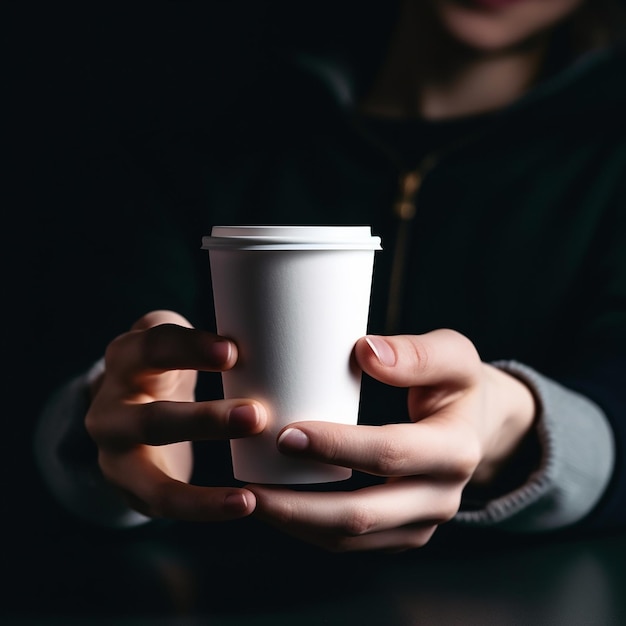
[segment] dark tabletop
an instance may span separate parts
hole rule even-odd
[[[461,625],[606,626],[626,624],[626,534],[586,537],[491,538],[477,533],[454,534],[441,527],[428,547],[401,554],[330,554],[285,538],[250,520],[227,525],[172,525],[120,536],[73,529],[25,537],[18,533],[4,550],[0,624],[115,624],[218,625],[261,624],[302,626],[332,624],[377,625]]]

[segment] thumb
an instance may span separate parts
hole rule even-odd
[[[481,365],[480,358],[472,342],[463,335],[450,329],[441,329],[420,335],[401,335],[391,336],[369,335],[358,340],[355,346],[355,355],[357,363],[365,373],[386,384],[399,387],[437,385],[445,383],[466,386],[479,374]]]

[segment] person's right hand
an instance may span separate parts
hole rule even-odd
[[[99,464],[105,477],[123,493],[131,507],[148,516],[198,521],[220,521],[248,516],[256,507],[256,498],[250,490],[236,487],[203,487],[188,484],[192,471],[192,440],[228,439],[258,434],[266,425],[266,416],[262,405],[249,399],[237,399],[194,402],[194,393],[198,371],[221,371],[231,368],[237,360],[237,349],[232,341],[208,332],[194,329],[184,317],[169,311],[154,311],[141,317],[129,331],[114,339],[105,350],[105,375],[94,385],[92,402],[85,419],[85,427],[99,449]]]

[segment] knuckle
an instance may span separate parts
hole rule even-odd
[[[168,484],[164,482],[157,482],[152,488],[147,501],[151,517],[156,517],[165,518],[170,515],[171,505],[170,489]]]
[[[442,497],[440,503],[441,507],[434,521],[439,525],[448,522],[454,518],[458,512],[461,505],[461,490],[450,490],[450,493],[444,497]]]
[[[454,342],[454,351],[458,356],[457,360],[460,362],[479,364],[481,360],[475,344],[466,336],[458,331],[451,329],[443,329],[442,332],[447,334],[451,342]]]
[[[432,525],[427,525],[416,529],[407,539],[404,547],[404,551],[422,548],[428,543],[434,534],[438,527],[437,523]]]
[[[118,456],[107,451],[99,450],[97,458],[98,466],[103,477],[106,481],[109,484],[125,497],[126,497],[127,491],[123,474],[118,466]]]
[[[361,536],[369,533],[376,525],[378,521],[378,516],[367,506],[361,504],[354,507],[351,511],[350,515],[345,518],[342,525],[342,534],[351,537]]]
[[[155,368],[159,368],[164,364],[168,351],[168,339],[171,335],[172,324],[167,323],[145,329],[139,329],[128,331],[117,336],[105,348],[105,364],[109,366],[126,363],[130,347],[138,362],[146,363]]]
[[[84,421],[85,430],[92,440],[100,447],[111,449],[119,447],[122,445],[125,439],[119,431],[119,429],[115,424],[115,420],[103,420],[102,416],[98,416],[88,413]]]
[[[158,414],[153,410],[155,403],[140,404],[135,407],[133,423],[132,422],[133,441],[151,445],[157,445],[162,442],[158,435],[160,428],[156,417]]]
[[[85,417],[84,422],[84,426],[87,433],[91,439],[97,442],[102,438],[101,431],[100,421],[90,410]]]
[[[471,478],[479,464],[482,455],[478,442],[470,440],[464,442],[460,445],[451,468],[450,475],[452,479],[462,483],[466,482]]]
[[[296,527],[298,518],[297,513],[299,507],[293,503],[284,501],[278,507],[272,508],[271,513],[272,522],[279,527],[283,527],[288,529]]]
[[[399,467],[402,467],[406,458],[406,452],[404,447],[401,442],[394,438],[390,437],[386,437],[383,442],[380,448],[372,469],[375,474],[386,477],[397,475]]]
[[[129,427],[129,422],[116,418],[115,412],[109,412],[105,414],[101,412],[89,411],[84,420],[85,431],[98,447],[110,450],[121,450],[140,441],[134,435]]]
[[[149,506],[142,500],[136,495],[124,489],[120,488],[119,487],[119,491],[129,507],[144,515],[148,517],[152,517],[152,513]]]
[[[165,368],[168,349],[167,339],[170,333],[169,329],[172,325],[166,324],[153,327],[145,331],[140,331],[139,339],[137,347],[140,362],[148,364],[152,367],[158,369]]]
[[[352,536],[338,535],[333,535],[323,538],[322,547],[328,552],[336,554],[343,554],[354,551],[354,542]]]
[[[319,451],[323,452],[322,457],[332,462],[341,459],[341,435],[331,430],[326,432],[325,432],[322,438],[318,436],[312,439],[313,446],[318,447],[315,445],[317,440],[319,446]]]
[[[135,334],[130,332],[126,332],[112,339],[106,347],[104,355],[105,364],[108,366],[117,362],[122,358],[125,347],[131,334]]]
[[[454,329],[448,328],[442,328],[439,332],[448,336],[450,340],[455,342],[459,346],[456,346],[460,349],[469,349],[474,350],[474,345],[468,337],[462,333]]]
[[[103,451],[99,450],[97,459],[98,461],[98,465],[103,476],[106,480],[112,484],[116,484],[113,473],[110,466],[107,455],[103,453]]]

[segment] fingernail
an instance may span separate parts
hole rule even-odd
[[[221,364],[226,363],[230,360],[232,352],[232,345],[230,341],[225,339],[215,341],[211,344],[210,351],[210,355],[212,359],[217,363]]]
[[[396,362],[396,356],[394,351],[387,341],[378,336],[366,336],[365,338],[372,351],[381,364],[387,366],[393,366]]]
[[[279,436],[277,443],[279,448],[290,450],[305,450],[309,444],[309,438],[303,431],[293,428],[288,428]]]
[[[244,494],[238,493],[234,493],[226,496],[224,500],[224,509],[232,513],[241,513],[247,511],[247,500]]]
[[[229,426],[233,429],[239,431],[248,432],[255,429],[258,422],[258,414],[255,405],[240,405],[232,408],[229,413],[228,420]]]

